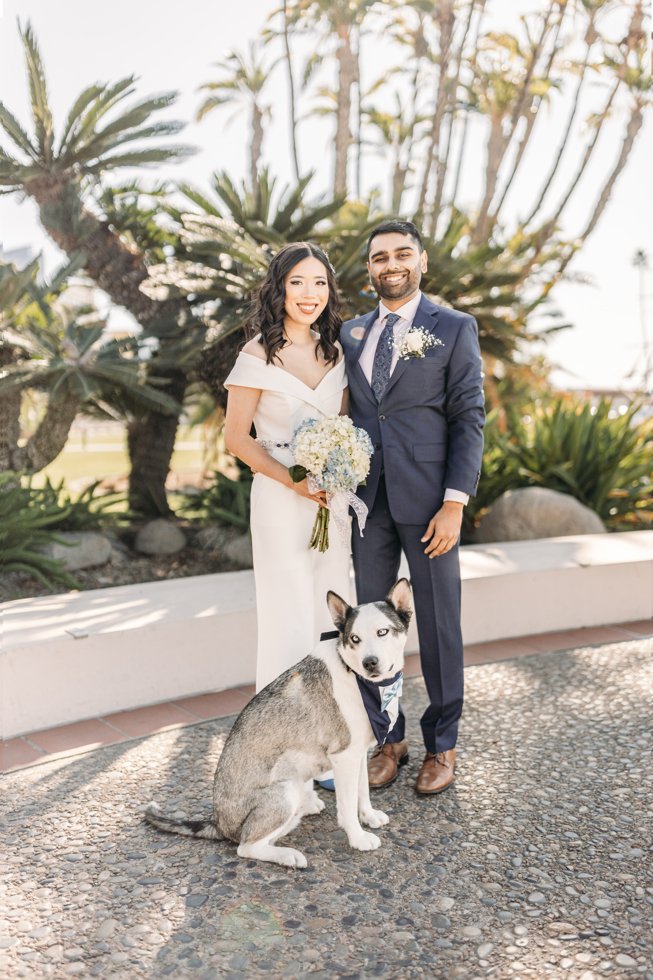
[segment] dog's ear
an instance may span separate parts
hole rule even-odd
[[[408,627],[413,613],[412,594],[412,589],[409,580],[405,578],[400,578],[391,589],[385,599],[393,606],[401,620]]]
[[[346,601],[334,592],[330,590],[327,594],[327,604],[334,624],[339,631],[342,632],[347,615],[351,608]]]

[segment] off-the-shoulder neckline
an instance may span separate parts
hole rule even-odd
[[[344,360],[344,354],[338,361],[338,362],[329,369],[314,388],[309,385],[296,375],[278,365],[272,363],[268,364],[264,359],[245,351],[241,351],[239,356],[247,356],[261,362],[265,367],[275,369],[284,373],[298,382],[312,392],[316,392],[323,383]]]

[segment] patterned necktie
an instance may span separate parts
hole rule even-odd
[[[393,326],[400,318],[399,314],[391,313],[386,316],[385,324],[380,335],[374,357],[372,373],[371,386],[377,401],[380,402],[389,381],[393,354]]]

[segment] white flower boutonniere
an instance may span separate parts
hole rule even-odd
[[[442,340],[434,336],[423,327],[414,326],[407,331],[397,349],[398,357],[403,359],[414,358],[423,358],[429,349],[439,346],[445,346]]]

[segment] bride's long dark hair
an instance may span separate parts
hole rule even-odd
[[[250,338],[260,333],[260,341],[266,352],[266,363],[271,363],[279,352],[288,342],[284,335],[285,303],[285,293],[284,280],[292,269],[304,259],[311,257],[318,259],[325,268],[329,297],[326,306],[313,326],[320,334],[316,349],[316,360],[321,349],[325,362],[333,364],[337,362],[339,354],[336,344],[342,322],[336,279],[334,271],[325,252],[311,241],[286,244],[275,255],[271,261],[265,278],[253,297],[252,311],[247,322],[247,332]]]

